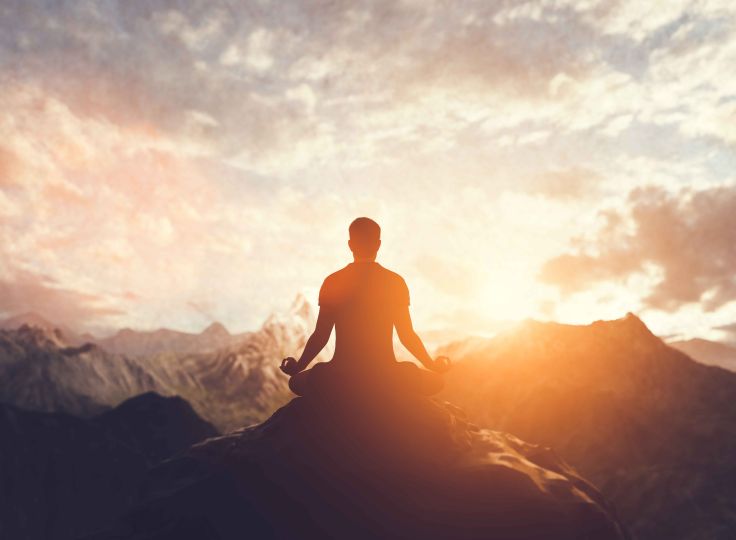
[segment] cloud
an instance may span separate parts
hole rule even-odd
[[[76,114],[102,116],[117,124],[144,118],[147,128],[180,139],[192,123],[191,110],[208,116],[217,128],[189,134],[237,166],[262,174],[281,176],[309,165],[335,159],[358,165],[377,159],[401,159],[396,142],[409,141],[415,149],[431,152],[452,147],[468,123],[486,119],[485,129],[505,129],[574,113],[549,94],[549,81],[561,74],[574,82],[564,101],[579,104],[590,77],[597,78],[605,71],[595,57],[579,50],[574,33],[585,29],[573,18],[565,19],[569,34],[541,22],[532,28],[516,25],[495,27],[491,20],[500,6],[473,1],[462,10],[439,3],[341,2],[295,4],[286,9],[268,9],[257,3],[246,3],[236,9],[193,0],[171,7],[170,2],[126,3],[113,10],[83,4],[47,6],[39,3],[22,10],[11,10],[13,23],[2,28],[12,46],[13,75],[26,74],[69,106]],[[568,123],[578,129],[603,120],[597,118]],[[47,19],[64,20],[65,25],[47,26]],[[590,100],[609,88],[599,84]],[[304,99],[293,99],[296,87]],[[32,45],[18,45],[29,38]]]
[[[0,188],[8,188],[16,183],[16,179],[20,165],[20,161],[13,151],[5,147],[0,145]]]
[[[536,193],[553,199],[572,200],[586,198],[595,194],[600,189],[603,178],[596,172],[582,167],[571,167],[565,168],[548,170],[534,176],[529,182],[529,187],[525,190],[530,193]]]
[[[717,326],[715,329],[725,334],[725,339],[731,341],[733,345],[736,340],[736,323],[731,323],[725,325]]]
[[[687,189],[672,193],[661,187],[638,188],[629,195],[627,210],[610,210],[602,213],[604,225],[589,238],[581,237],[576,239],[578,247],[571,252],[549,260],[542,269],[541,278],[568,293],[582,290],[600,281],[623,281],[635,274],[649,272],[661,276],[644,301],[648,307],[669,311],[676,310],[685,304],[699,302],[706,311],[712,311],[736,299],[736,277],[733,272],[736,262],[736,185],[725,185],[699,190]]]
[[[62,286],[51,277],[24,270],[16,269],[0,277],[0,310],[5,316],[29,312],[35,312],[49,318],[51,321],[73,327],[86,329],[104,326],[105,322],[112,316],[124,315],[125,311],[110,305],[108,299],[102,296],[69,289]]]
[[[215,9],[208,13],[199,21],[195,24],[191,23],[185,14],[176,10],[171,10],[153,13],[153,21],[162,34],[174,36],[179,39],[190,49],[197,51],[205,48],[222,32],[227,16],[223,10]]]
[[[2,29],[8,60],[5,71],[33,79],[80,115],[104,116],[117,124],[140,120],[146,128],[179,140],[192,138],[211,153],[249,172],[279,177],[334,160],[357,168],[375,160],[403,160],[405,147],[431,155],[457,149],[470,137],[493,144],[495,136],[520,146],[539,145],[554,135],[594,132],[615,139],[637,120],[673,124],[687,137],[719,137],[733,142],[732,102],[722,99],[730,93],[734,38],[724,28],[731,15],[724,3],[710,2],[692,7],[679,1],[652,11],[636,2],[544,0],[519,4],[468,2],[461,7],[437,2],[300,2],[278,10],[257,2],[215,4],[191,0],[184,2],[121,3],[114,9],[87,3],[59,4],[32,3],[22,10],[10,6]],[[634,69],[609,56],[608,48],[644,64]],[[188,111],[197,111],[208,123],[199,125]],[[47,25],[47,20],[63,20],[64,25]]]
[[[0,259],[18,268],[42,269],[47,277],[32,283],[27,276],[6,270],[6,288],[18,281],[18,291],[14,296],[17,306],[26,298],[30,309],[46,308],[79,322],[98,312],[90,308],[97,298],[109,299],[106,313],[122,315],[132,298],[119,291],[133,291],[153,309],[165,311],[166,302],[184,302],[191,290],[199,286],[208,263],[223,266],[227,258],[247,253],[248,238],[231,219],[220,185],[210,180],[207,165],[187,146],[129,125],[116,125],[105,119],[78,116],[62,102],[33,85],[11,85],[4,88],[8,108],[0,121],[0,135],[8,152],[15,156],[11,176],[13,184],[0,190]],[[83,306],[65,311],[57,306],[65,299]],[[193,120],[206,126],[208,119],[193,112]],[[42,302],[43,294],[49,294],[48,306]],[[74,295],[80,290],[89,296]]]

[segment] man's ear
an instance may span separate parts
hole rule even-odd
[[[352,246],[352,241],[350,240],[348,240],[348,244],[349,248],[351,251],[352,252],[354,252],[353,245]]]

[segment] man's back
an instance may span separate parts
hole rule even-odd
[[[405,309],[409,302],[409,292],[405,282],[398,274],[386,269],[376,262],[367,261],[351,263],[326,278],[320,291],[319,302],[321,309],[329,309],[335,322],[336,340],[336,347],[333,361],[345,367],[366,368],[375,367],[396,361],[393,350],[393,326],[400,309]]]

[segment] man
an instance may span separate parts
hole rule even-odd
[[[290,356],[282,361],[281,370],[291,377],[289,384],[292,391],[300,396],[319,392],[323,385],[336,380],[357,383],[390,379],[408,391],[428,395],[438,392],[444,386],[439,374],[449,370],[449,359],[443,356],[433,361],[413,327],[409,311],[409,291],[402,277],[378,264],[375,260],[380,244],[380,226],[374,221],[364,216],[353,221],[349,228],[349,247],[353,254],[354,261],[325,279],[319,294],[320,308],[315,330],[308,340],[299,361]],[[393,350],[393,330],[394,326],[401,342],[428,370],[422,369],[410,362],[397,362]],[[334,325],[336,332],[336,346],[332,360],[307,370],[309,364],[328,342]]]

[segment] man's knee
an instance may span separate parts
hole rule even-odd
[[[420,367],[411,362],[399,362],[397,368],[400,376],[401,384],[407,389],[423,395],[433,395],[440,392],[444,387],[444,382],[443,377],[439,374]]]
[[[302,372],[295,375],[290,378],[288,385],[290,390],[295,394],[300,396],[304,396],[306,392],[307,381],[308,377],[306,372]]]
[[[421,387],[422,385],[422,392],[426,395],[433,395],[439,393],[444,387],[444,381],[441,375],[432,372],[428,372],[424,375]]]

